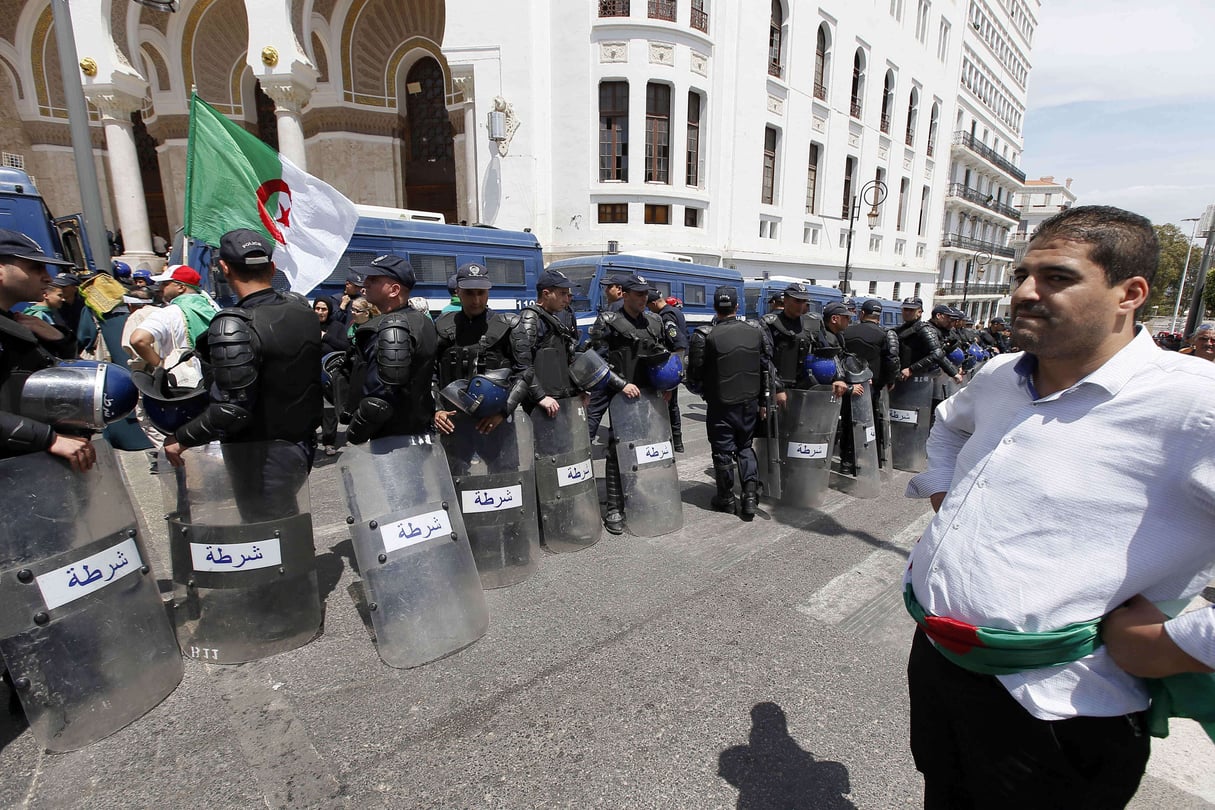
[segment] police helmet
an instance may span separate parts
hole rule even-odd
[[[22,388],[20,408],[21,414],[47,423],[57,428],[98,430],[127,416],[138,402],[138,392],[127,369],[112,363],[90,360],[72,360],[32,373]]]
[[[835,356],[831,353],[818,349],[814,353],[806,355],[805,370],[817,383],[827,385],[834,381],[839,372],[839,368]]]
[[[209,391],[201,383],[195,387],[178,387],[172,377],[162,365],[152,373],[137,370],[131,374],[134,385],[142,395],[145,412],[154,426],[163,433],[171,434],[201,414],[210,402]]]
[[[325,354],[322,358],[321,371],[321,381],[323,386],[328,387],[332,385],[333,377],[340,374],[345,369],[347,362],[347,354],[343,351],[334,351]]]
[[[114,276],[119,279],[129,279],[132,275],[132,270],[129,264],[121,261],[114,261],[112,267]]]
[[[503,413],[506,407],[509,393],[509,369],[499,369],[474,376],[469,380],[457,380],[451,383],[442,390],[441,395],[460,411],[474,418],[480,419]]]
[[[962,364],[965,359],[965,354],[961,348],[956,347],[947,354],[950,361],[957,365]]]
[[[676,388],[682,380],[684,368],[679,354],[671,353],[664,362],[650,365],[647,370],[650,383],[657,391],[667,391]]]
[[[607,386],[611,371],[609,366],[598,353],[593,350],[589,349],[575,356],[570,366],[570,377],[578,388],[588,392],[602,390]]]

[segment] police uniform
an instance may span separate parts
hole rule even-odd
[[[900,342],[900,363],[902,368],[910,369],[912,376],[926,374],[936,369],[951,377],[958,374],[958,368],[946,355],[944,338],[940,329],[929,321],[915,320],[903,324],[895,330]],[[903,300],[903,309],[922,309],[922,303],[917,297]]]
[[[733,470],[736,460],[743,491],[742,516],[746,519],[753,517],[757,506],[758,464],[752,444],[760,405],[769,385],[771,347],[766,330],[754,323],[740,320],[732,314],[718,317],[714,325],[698,327],[690,342],[688,378],[702,390],[706,405],[706,432],[711,447],[717,492],[712,503],[717,510],[733,512],[735,507]],[[738,300],[736,288],[722,285],[714,293],[715,308],[737,307]]]
[[[823,348],[835,356],[837,371],[832,382],[841,381],[849,385],[849,393],[842,397],[840,418],[837,430],[837,445],[840,449],[841,471],[849,475],[855,471],[855,447],[852,427],[853,417],[851,387],[863,383],[872,378],[873,374],[862,357],[852,351],[843,329],[839,334],[824,327],[822,338]],[[851,312],[845,304],[834,301],[825,307],[823,312],[824,320],[839,315],[850,316]]]
[[[883,389],[897,381],[900,373],[900,344],[896,332],[871,321],[860,321],[845,328],[843,336],[849,349],[864,361],[874,375],[870,393],[873,401],[873,412],[879,423],[888,419],[888,414],[881,404]],[[880,315],[883,306],[873,299],[862,304],[862,313]],[[879,463],[884,465],[885,430],[876,430]]]
[[[767,313],[762,319],[764,326],[768,331],[772,347],[772,355],[778,391],[787,388],[809,388],[816,383],[806,370],[806,358],[822,341],[823,324],[820,315],[809,312],[796,319],[789,318],[782,311]],[[784,293],[785,297],[808,301],[809,293],[806,285],[797,282],[789,284]]]
[[[301,460],[310,469],[315,450],[315,432],[321,421],[323,403],[320,377],[321,341],[315,314],[304,296],[275,290],[268,285],[244,296],[235,306],[217,312],[196,348],[208,359],[211,377],[211,401],[204,412],[174,432],[175,440],[183,447],[201,446],[212,441],[267,444],[267,455],[262,465],[246,464],[229,472],[243,485],[236,487],[243,518],[252,521],[295,512],[295,473]],[[241,229],[223,235],[219,257],[229,264],[255,268],[271,265],[272,245],[258,233]],[[278,440],[292,444],[293,448],[271,443]]]
[[[433,384],[438,338],[434,323],[425,315],[407,306],[371,319],[356,330],[349,354],[351,362],[351,377],[347,407],[349,422],[347,441],[357,444],[382,436],[423,434],[430,431],[434,413]],[[373,260],[366,272],[369,276],[386,275],[411,289],[416,283],[413,269],[405,259],[391,255],[382,255]]]
[[[662,322],[665,347],[684,358],[688,350],[689,344],[686,320],[680,308],[665,303],[657,313]],[[672,434],[673,448],[675,452],[685,452],[682,437],[682,422],[678,399],[678,388],[674,388],[668,403]],[[651,302],[660,300],[661,296],[656,290],[650,293]]]

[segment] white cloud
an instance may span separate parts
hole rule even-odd
[[[1099,4],[1088,0],[1048,0],[1043,4],[1030,58],[1032,66],[1028,100],[1031,108],[1041,108],[1082,101],[1121,101],[1189,96],[1211,96],[1209,50],[1205,34],[1215,27],[1215,4],[1207,0],[1170,0],[1165,3],[1145,3],[1140,0],[1108,0]]]
[[[1077,205],[1089,204],[1112,205],[1143,214],[1157,224],[1172,222],[1189,234],[1192,223],[1181,224],[1181,219],[1201,216],[1207,206],[1215,202],[1215,182],[1190,185],[1135,185],[1087,190],[1077,190]]]

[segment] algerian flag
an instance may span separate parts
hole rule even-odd
[[[331,274],[352,236],[358,215],[352,202],[328,184],[302,171],[280,154],[194,95],[191,104],[186,177],[185,231],[188,236],[216,247],[225,232],[239,228],[258,230],[276,243],[273,262],[289,279],[292,290],[305,295]]]

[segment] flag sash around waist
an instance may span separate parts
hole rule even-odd
[[[1030,670],[1066,665],[1090,655],[1101,645],[1100,624],[1104,617],[1078,622],[1047,632],[1020,631],[976,626],[954,619],[929,614],[916,598],[911,583],[907,582],[904,588],[904,603],[908,612],[944,657],[961,668],[980,674],[1008,675]],[[1159,679],[1144,679],[1151,699],[1148,715],[1148,729],[1152,736],[1163,738],[1168,736],[1169,717],[1183,717],[1197,720],[1210,738],[1215,742],[1215,673],[1182,673]]]

